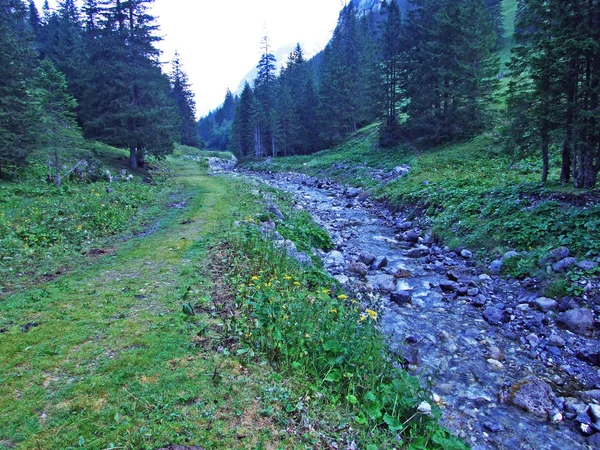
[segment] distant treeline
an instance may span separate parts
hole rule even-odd
[[[504,38],[501,0],[393,0],[382,2],[381,8],[368,12],[359,10],[352,1],[341,13],[333,37],[323,52],[311,61],[306,61],[299,46],[290,56],[278,77],[275,73],[274,58],[265,39],[257,78],[236,98],[228,94],[227,106],[217,110],[200,122],[202,134],[211,146],[230,149],[240,157],[304,154],[331,147],[363,125],[380,122],[381,145],[392,146],[404,140],[422,146],[469,138],[486,129],[501,130],[507,149],[517,157],[539,155],[543,163],[542,181],[546,181],[553,161],[559,160],[562,183],[572,182],[575,187],[588,188],[595,186],[600,165],[600,0],[519,0],[512,56],[507,70],[501,71],[497,50],[513,37]]]
[[[462,0],[456,1],[422,0],[397,2],[393,0],[382,4],[380,10],[364,11],[351,2],[342,11],[332,38],[324,51],[312,60],[307,62],[299,45],[290,55],[278,77],[267,37],[263,42],[263,55],[258,64],[259,73],[252,85],[248,84],[236,99],[229,92],[224,106],[200,121],[201,134],[210,147],[233,150],[239,157],[306,154],[331,146],[362,126],[383,119],[385,123],[381,141],[387,145],[397,143],[401,133],[412,139],[440,142],[474,134],[484,126],[489,104],[487,100],[497,81],[498,62],[493,53],[502,35],[500,0]],[[409,11],[401,18],[401,10]]]
[[[131,167],[143,166],[145,154],[160,156],[171,153],[175,140],[194,147],[201,144],[195,118],[195,102],[177,55],[169,78],[160,69],[155,20],[147,11],[153,0],[85,0],[80,10],[73,0],[62,0],[55,11],[51,11],[46,0],[41,15],[32,0],[27,6],[20,0],[0,0],[0,169],[24,163],[29,152],[38,145],[55,146],[66,144],[64,137],[71,130],[82,131],[85,137],[130,150]]]

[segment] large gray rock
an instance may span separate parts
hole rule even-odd
[[[580,359],[588,363],[596,366],[600,366],[600,342],[595,341],[586,344],[580,347],[577,351],[576,356]]]
[[[501,273],[503,265],[503,260],[493,260],[489,267],[490,273],[497,275]]]
[[[421,245],[411,249],[406,252],[406,256],[412,258],[417,258],[427,256],[429,253],[429,248],[425,246]]]
[[[350,265],[349,270],[350,272],[362,277],[366,276],[369,270],[369,269],[366,264],[365,264],[361,262],[355,262]]]
[[[577,259],[572,257],[567,257],[557,262],[552,265],[552,269],[554,272],[561,273],[566,271],[577,264]]]
[[[408,291],[395,291],[397,292],[392,292],[390,296],[390,300],[397,304],[402,306],[408,304],[412,302],[412,296],[410,292]]]
[[[570,256],[570,250],[566,247],[559,247],[550,251],[547,255],[545,259],[546,261],[550,263],[554,263],[566,258]]]
[[[326,257],[326,265],[331,266],[336,266],[334,265],[342,266],[345,264],[345,260],[343,255],[340,251],[332,250]]]
[[[589,271],[595,269],[598,265],[599,264],[593,261],[585,260],[580,262],[577,265],[578,268],[585,271]]]
[[[366,265],[369,266],[376,260],[375,256],[370,254],[362,254],[359,256],[359,260]]]
[[[493,325],[497,325],[503,323],[509,322],[509,316],[507,312],[503,310],[496,307],[490,306],[485,309],[483,313],[484,319],[489,323]]]
[[[563,327],[575,333],[583,335],[587,335],[592,333],[594,329],[594,317],[591,310],[583,308],[577,308],[569,310],[558,315],[557,319],[557,323]]]
[[[505,260],[517,257],[521,256],[519,255],[521,254],[515,251],[508,251],[503,255],[502,259]]]
[[[396,282],[395,276],[383,274],[368,277],[368,281],[372,284],[374,288],[380,291],[385,292],[391,292],[395,291],[397,287]]]
[[[384,256],[377,256],[373,262],[372,261],[371,268],[373,270],[379,270],[387,266],[388,262],[388,259]]]
[[[535,377],[530,377],[513,385],[510,389],[508,400],[510,403],[541,418],[546,418],[548,414],[554,407],[553,403],[555,396],[550,385]]]
[[[543,297],[539,297],[541,298],[537,298],[534,302],[538,308],[539,309],[544,312],[547,312],[551,310],[555,310],[558,308],[558,304],[555,300]]]

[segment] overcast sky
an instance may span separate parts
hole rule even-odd
[[[323,48],[331,36],[344,0],[155,0],[152,12],[157,17],[164,40],[159,46],[163,53],[162,60],[169,63],[176,49],[180,53],[182,62],[196,96],[198,115],[202,116],[222,104],[227,88],[235,91],[243,77],[256,65],[261,54],[260,43],[266,28],[274,49],[301,42],[309,57]],[[40,10],[44,0],[36,0]]]

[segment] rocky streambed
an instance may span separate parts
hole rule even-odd
[[[306,210],[329,232],[336,246],[334,251],[321,255],[328,271],[350,291],[367,298],[376,299],[382,315],[381,328],[389,340],[390,348],[405,360],[406,368],[430,385],[434,401],[442,407],[444,425],[471,444],[474,449],[529,449],[533,450],[600,449],[600,341],[594,338],[599,328],[596,319],[600,310],[592,298],[595,292],[590,291],[587,299],[546,299],[534,290],[534,286],[491,276],[478,270],[470,250],[444,248],[422,229],[371,200],[359,190],[297,174],[255,174],[270,185],[294,193],[297,208]]]

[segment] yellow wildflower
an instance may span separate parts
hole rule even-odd
[[[335,313],[333,314],[337,313],[337,309],[333,308],[332,307],[329,311],[331,313]]]
[[[348,299],[348,296],[344,294],[341,294],[336,297],[339,299],[344,300]]]
[[[288,275],[284,275],[283,279],[284,278],[286,280],[291,280],[292,278],[292,277]]]
[[[297,281],[295,281],[294,284],[296,286],[300,286],[300,283]]]
[[[363,322],[368,317],[367,314],[361,314],[360,317],[360,321]]]
[[[365,311],[369,316],[372,320],[376,320],[377,318],[377,312],[374,311],[370,309],[366,309],[366,311]]]
[[[258,276],[253,276],[252,275],[251,280],[255,281],[260,279],[260,277]]]
[[[331,290],[330,292],[330,289],[323,289],[322,292],[324,294],[330,294]]]

